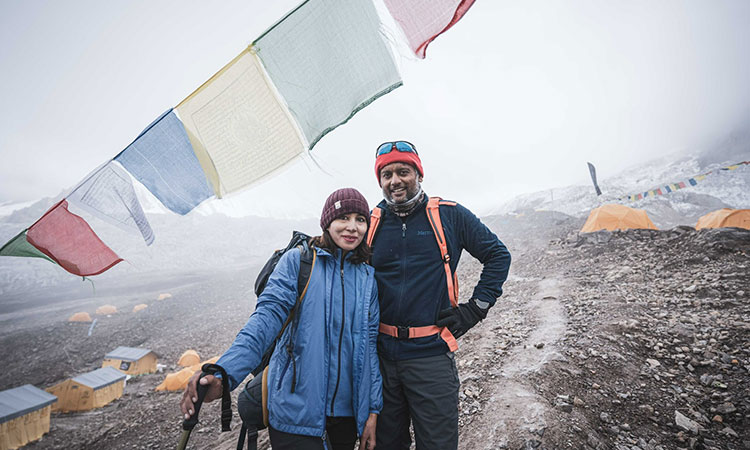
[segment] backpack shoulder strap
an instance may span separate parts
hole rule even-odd
[[[428,219],[432,228],[439,247],[446,275],[447,284],[450,302],[453,307],[458,307],[458,281],[456,275],[451,271],[450,264],[450,255],[448,251],[447,243],[439,212],[439,205],[452,206],[456,206],[455,202],[444,201],[439,197],[430,197],[428,201],[426,210]]]
[[[378,228],[381,217],[382,212],[382,208],[375,206],[372,211],[370,218],[370,225],[368,231],[367,238],[366,242],[368,246],[372,246],[374,239],[375,234]]]
[[[262,374],[262,395],[261,399],[262,405],[262,411],[263,423],[267,428],[269,425],[268,400],[268,373],[269,367],[267,366],[264,370]]]
[[[315,249],[305,242],[303,245],[299,245],[300,253],[300,264],[297,283],[298,289],[298,295],[294,306],[288,316],[276,338],[276,340],[280,339],[286,328],[294,318],[305,295],[310,282],[311,276],[317,257]]]
[[[299,297],[298,303],[305,296],[310,280],[313,268],[316,261],[316,250],[306,243],[297,247],[300,248],[300,266],[298,276],[298,284],[297,282]]]

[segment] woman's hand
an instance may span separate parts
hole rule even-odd
[[[201,374],[200,370],[195,372],[188,382],[181,401],[180,406],[185,419],[189,419],[195,411],[194,405],[197,401],[197,383]],[[210,402],[222,396],[222,380],[212,375],[208,375],[200,379],[200,385],[210,385],[205,395],[204,402]]]
[[[360,443],[359,450],[373,450],[376,445],[376,426],[378,415],[374,413],[370,413],[368,418],[365,424],[362,435],[360,437]]]

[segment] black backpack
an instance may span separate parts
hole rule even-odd
[[[297,316],[296,313],[300,306],[307,289],[310,279],[316,257],[315,251],[308,243],[310,237],[302,232],[294,231],[291,239],[286,247],[275,251],[260,271],[255,282],[255,294],[259,297],[265,288],[268,280],[283,254],[295,247],[300,247],[300,266],[298,274],[297,287],[298,296],[295,305],[290,312],[279,333],[271,345],[264,354],[261,363],[251,372],[255,377],[266,368],[275,349],[276,344],[285,330],[292,320]],[[292,332],[292,337],[288,346],[289,347],[293,345],[293,336],[296,330],[297,321],[296,319]]]
[[[294,231],[291,239],[286,247],[275,251],[263,267],[257,277],[255,283],[255,293],[259,297],[266,286],[268,280],[283,254],[297,246],[300,250],[300,266],[298,274],[297,290],[298,294],[296,302],[279,333],[264,354],[260,363],[251,373],[255,376],[246,385],[238,400],[238,407],[243,424],[240,432],[237,449],[242,449],[246,436],[248,449],[257,449],[257,431],[267,428],[267,407],[262,388],[266,378],[264,372],[268,365],[277,343],[289,324],[293,321],[290,338],[286,348],[287,352],[292,353],[294,346],[294,338],[298,324],[299,310],[307,290],[316,259],[316,251],[308,243],[310,237],[303,233]],[[296,364],[292,357],[293,369],[296,374]],[[292,382],[292,393],[296,388]]]

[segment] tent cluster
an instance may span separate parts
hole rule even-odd
[[[50,430],[50,411],[66,412],[85,411],[104,406],[121,397],[125,386],[126,374],[136,375],[156,371],[156,356],[151,350],[123,347],[119,347],[113,351],[105,355],[102,368],[70,378],[46,389],[42,390],[28,384],[0,392],[0,450],[15,449],[40,438]]]
[[[608,231],[634,229],[658,229],[650,219],[646,211],[642,209],[636,209],[618,204],[606,204],[592,210],[580,232],[586,233],[604,230]],[[707,214],[698,219],[695,229],[731,227],[750,229],[750,209],[743,209],[737,210],[724,208]]]
[[[89,323],[93,320],[90,314],[84,311],[80,311],[75,313],[68,318],[68,322],[78,322]],[[95,315],[105,315],[107,316],[115,314],[118,312],[117,308],[113,305],[106,304],[98,307],[95,311]],[[142,305],[144,306],[138,310],[144,309],[148,305]],[[137,312],[134,307],[133,312]]]
[[[92,323],[92,318],[88,312],[83,311],[75,313],[68,318],[68,322],[75,322]],[[114,305],[102,305],[95,310],[95,315],[109,315],[116,314],[118,311]],[[142,311],[148,308],[148,304],[142,303],[136,305],[132,308],[132,312],[135,313]],[[168,293],[160,293],[156,300],[164,300],[172,297],[172,294]]]
[[[102,368],[67,379],[44,390],[39,389],[31,385],[26,385],[0,392],[0,450],[15,449],[40,438],[50,430],[50,411],[69,412],[87,411],[105,406],[123,395],[127,375],[137,375],[156,372],[157,360],[155,353],[148,349],[119,347],[103,356]],[[176,365],[183,367],[180,371],[168,374],[155,391],[176,391],[185,389],[189,378],[205,364],[218,361],[218,356],[202,361],[196,350],[188,349],[180,357]]]
[[[273,173],[299,155],[312,149],[323,136],[346,122],[360,110],[403,84],[390,45],[381,30],[380,18],[372,0],[351,0],[344,2],[306,0],[257,38],[252,44],[174,108],[169,109],[149,125],[130,145],[79,182],[66,197],[52,207],[38,220],[0,248],[0,255],[42,258],[56,263],[72,274],[86,276],[100,274],[123,260],[100,239],[85,219],[68,209],[73,206],[125,230],[140,234],[148,246],[154,241],[154,233],[135,192],[133,179],[144,186],[169,210],[183,216],[212,196],[221,197],[250,185]],[[423,58],[430,42],[454,25],[471,7],[475,0],[437,0],[430,2],[414,2],[406,0],[385,0],[386,7],[417,57]]]

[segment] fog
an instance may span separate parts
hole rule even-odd
[[[705,150],[750,123],[750,3],[745,1],[552,1],[512,2],[478,0],[462,20],[428,47],[426,60],[416,60],[400,42],[399,32],[386,20],[384,36],[392,42],[405,85],[371,104],[346,124],[324,137],[307,158],[298,160],[267,181],[222,200],[209,200],[199,210],[284,217],[317,216],[327,193],[340,186],[356,186],[374,203],[381,197],[373,170],[374,148],[384,140],[405,139],[417,144],[425,170],[424,190],[429,194],[456,200],[481,213],[518,194],[587,181],[586,160],[596,164],[601,179],[648,159],[673,153]],[[293,7],[297,2],[227,1],[209,5],[200,1],[116,2],[76,1],[3,2],[0,6],[0,105],[0,202],[23,201],[57,195],[124,148],[160,113],[178,103]]]

